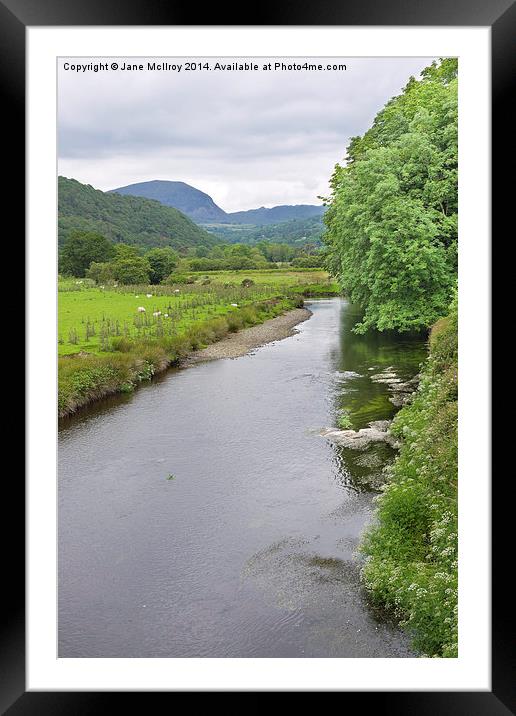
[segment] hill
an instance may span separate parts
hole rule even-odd
[[[143,197],[156,200],[165,205],[178,209],[196,222],[215,221],[225,221],[226,213],[216,205],[212,198],[207,194],[181,181],[174,181],[154,180],[146,182],[137,183],[114,189],[110,193]]]
[[[146,182],[137,183],[114,189],[109,192],[124,195],[143,197],[155,200],[167,206],[176,208],[198,223],[213,223],[265,225],[322,216],[326,207],[311,205],[282,205],[269,208],[262,207],[257,209],[228,213],[219,207],[209,195],[181,181],[154,180]]]
[[[212,246],[220,242],[215,236],[208,233],[175,208],[168,207],[155,200],[112,193],[106,193],[72,179],[59,176],[58,185],[58,230],[60,246],[72,230],[79,229],[98,232],[114,242],[120,242],[147,247],[168,246],[178,250],[201,246]]]
[[[294,220],[299,220],[314,217],[321,217],[326,207],[313,205],[280,205],[270,208],[262,207],[258,209],[253,209],[245,211],[235,212],[227,214],[227,219],[228,223],[261,225],[274,224]]]

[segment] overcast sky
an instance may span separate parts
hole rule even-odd
[[[184,63],[192,58],[68,58],[60,60],[58,79],[59,173],[104,190],[153,179],[184,181],[211,195],[215,202],[227,212],[280,204],[319,203],[317,195],[328,195],[328,182],[335,164],[342,161],[350,137],[366,132],[377,112],[391,96],[399,94],[411,75],[417,76],[434,58],[312,58],[305,61],[316,64],[347,64],[347,71],[263,71],[262,66],[274,58],[240,59],[260,65],[260,71],[184,71]],[[64,69],[65,64],[109,63],[116,61],[120,69],[78,72]],[[148,61],[183,65],[183,70],[147,71]],[[144,71],[122,71],[123,62],[144,64]],[[228,64],[238,59],[206,58],[203,62]],[[305,58],[281,59],[285,63],[303,63]]]

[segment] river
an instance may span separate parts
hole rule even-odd
[[[350,331],[359,315],[343,298],[308,302],[313,317],[298,326],[299,333],[236,359],[224,359],[170,371],[132,395],[107,400],[62,424],[59,437],[59,657],[411,657],[408,638],[394,625],[378,621],[369,609],[359,581],[360,559],[356,552],[362,530],[371,520],[378,475],[383,465],[394,456],[391,447],[381,443],[363,453],[336,446],[320,435],[322,428],[335,426],[339,411],[345,409],[357,430],[372,420],[391,418],[396,411],[385,384],[371,380],[371,375],[387,368],[404,380],[413,376],[426,353],[423,339],[378,334],[359,337]]]

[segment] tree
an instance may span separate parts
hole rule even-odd
[[[92,262],[85,273],[86,277],[94,280],[98,284],[102,284],[115,279],[113,262]]]
[[[135,255],[131,256],[117,258],[113,263],[113,268],[114,276],[121,284],[149,284],[151,268],[149,261],[144,257]]]
[[[61,274],[79,277],[84,277],[86,271],[92,262],[105,262],[110,260],[114,254],[114,247],[112,243],[102,235],[95,232],[91,232],[79,230],[73,230],[63,245],[59,259],[59,266]]]
[[[378,114],[371,128],[361,137],[353,137],[348,148],[347,166],[337,166],[331,180],[332,193],[325,219],[327,229],[324,239],[328,253],[326,264],[339,279],[344,291],[364,309],[364,316],[356,331],[363,332],[369,328],[403,331],[426,328],[446,311],[453,292],[457,263],[457,60],[448,59],[424,69],[420,82],[411,77],[401,96],[390,100]]]
[[[150,282],[157,285],[171,274],[177,265],[179,258],[178,253],[169,247],[165,247],[163,248],[155,248],[147,252],[145,256],[150,265]]]
[[[137,256],[141,256],[141,250],[138,246],[128,245],[123,243],[119,243],[115,245],[115,260],[126,258],[131,258]]]
[[[323,268],[324,256],[323,252],[319,252],[314,254],[309,255],[305,254],[297,257],[290,262],[293,267],[304,268]]]

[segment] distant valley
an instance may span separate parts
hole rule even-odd
[[[257,226],[287,222],[293,220],[301,220],[318,217],[322,217],[326,207],[319,205],[281,205],[269,208],[264,207],[236,212],[226,212],[214,202],[209,195],[181,181],[154,180],[146,182],[137,183],[114,189],[110,193],[142,197],[156,200],[165,205],[179,210],[197,223],[242,224]]]
[[[58,228],[60,247],[73,230],[94,231],[117,243],[121,242],[146,248],[169,246],[182,252],[199,247],[210,247],[220,243],[257,245],[261,242],[286,244],[296,249],[311,246],[312,250],[320,248],[324,229],[323,214],[325,207],[312,205],[283,205],[270,208],[263,207],[246,211],[228,213],[218,206],[209,195],[183,182],[155,181],[140,183],[105,192],[71,178],[59,177],[58,207],[59,211]]]

